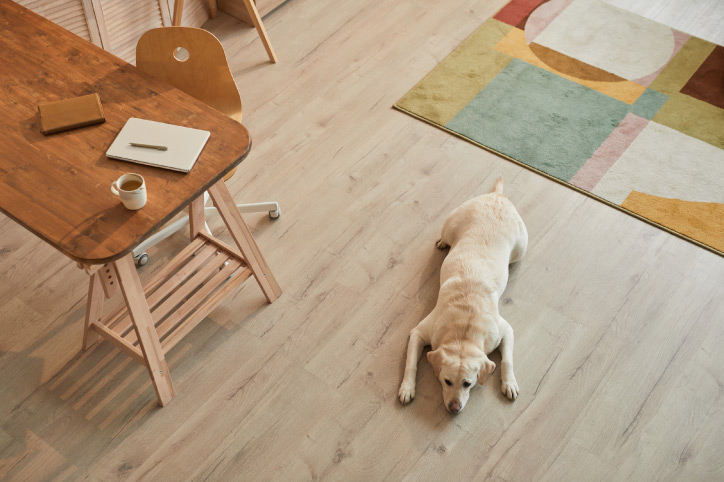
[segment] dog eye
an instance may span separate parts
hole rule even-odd
[[[452,386],[452,384],[450,380],[446,379],[445,380],[446,385],[451,386]]]
[[[470,387],[471,383],[467,381],[466,380],[463,384],[463,387],[467,388]]]

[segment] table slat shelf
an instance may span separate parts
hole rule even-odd
[[[144,287],[144,291],[163,353],[167,353],[220,303],[229,291],[235,289],[252,275],[252,271],[240,254],[221,241],[206,233],[202,232],[153,277]],[[146,364],[131,317],[126,307],[122,305],[120,309],[89,325],[92,330],[141,363]],[[101,270],[105,275],[115,277],[115,268],[110,263]]]

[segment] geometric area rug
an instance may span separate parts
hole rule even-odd
[[[724,48],[596,0],[513,0],[476,30],[396,104],[396,108],[705,247],[724,256]]]

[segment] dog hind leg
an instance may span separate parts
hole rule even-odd
[[[509,264],[515,263],[523,257],[527,250],[528,242],[528,235],[527,230],[521,219],[520,226],[520,231],[513,248],[511,252]]]
[[[441,250],[449,248],[454,243],[454,238],[458,223],[459,214],[461,210],[459,206],[450,213],[443,225],[440,236],[436,243],[436,247]]]

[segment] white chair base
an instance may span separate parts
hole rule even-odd
[[[148,255],[146,251],[153,246],[168,238],[187,225],[189,221],[188,216],[185,216],[180,219],[172,223],[140,244],[133,252],[134,260],[138,266],[144,266],[148,261]],[[263,203],[238,204],[236,205],[240,212],[245,213],[262,212],[267,211],[270,218],[277,219],[281,214],[281,208],[277,202],[267,202]],[[205,215],[218,212],[215,207],[211,206],[204,209]],[[207,223],[206,228],[210,233],[210,230]],[[209,195],[205,193],[205,199]]]

